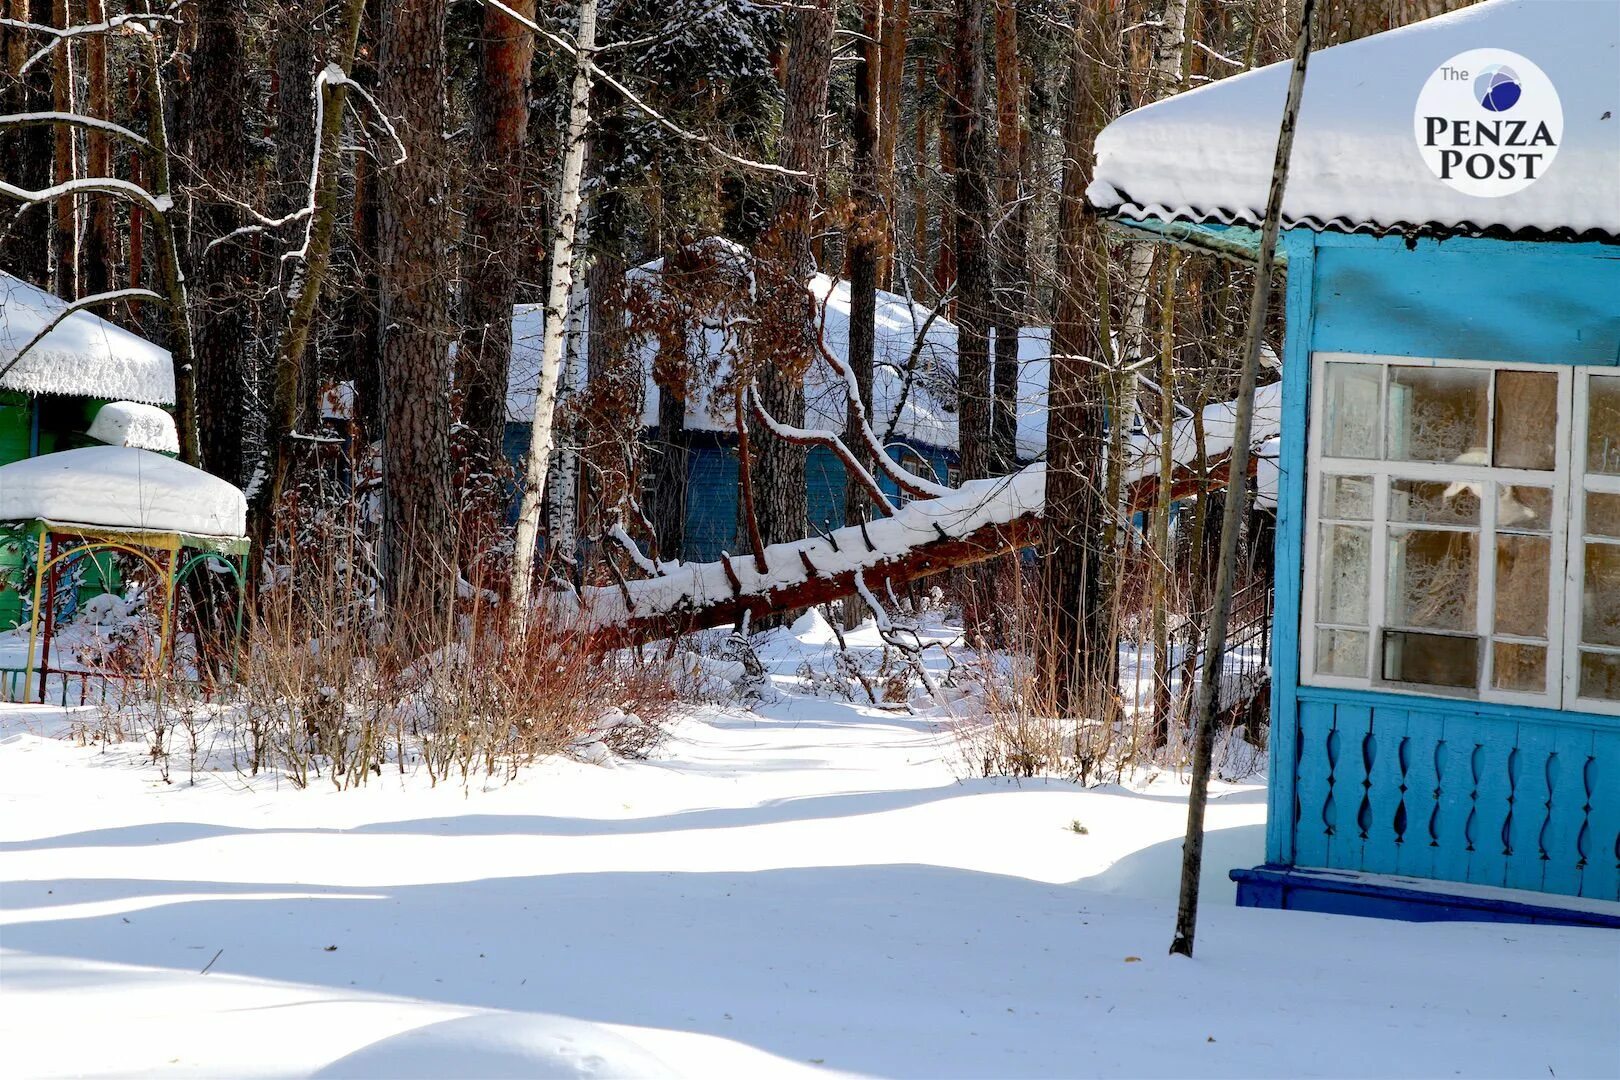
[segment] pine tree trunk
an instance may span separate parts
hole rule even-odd
[[[462,421],[475,436],[478,450],[494,462],[501,452],[507,383],[511,354],[511,316],[516,292],[529,117],[529,74],[535,52],[533,31],[494,6],[482,7],[483,28],[479,39],[477,85],[473,98],[473,123],[462,292],[463,328],[457,353],[457,385],[462,391]],[[536,0],[514,0],[508,6],[527,19],[534,18]]]
[[[1049,388],[1045,521],[1046,543],[1043,582],[1047,615],[1052,624],[1037,658],[1051,705],[1061,715],[1087,715],[1091,673],[1108,670],[1111,644],[1100,603],[1101,549],[1098,540],[1103,515],[1099,500],[1103,446],[1104,393],[1097,369],[1088,360],[1102,355],[1107,328],[1096,323],[1099,314],[1106,316],[1106,299],[1099,305],[1095,263],[1104,246],[1085,210],[1084,190],[1092,171],[1094,138],[1108,116],[1113,95],[1106,64],[1089,56],[1086,50],[1115,31],[1108,0],[1089,0],[1075,5],[1076,25],[1069,46],[1068,98],[1063,129],[1064,165],[1059,206],[1056,309]]]
[[[10,210],[8,242],[0,245],[0,267],[39,287],[50,288],[51,219],[49,206],[39,204]],[[17,74],[33,50],[30,35],[20,31],[6,31],[3,37],[6,78],[0,86],[0,105],[6,113],[44,112],[53,108],[51,70],[47,64],[35,64],[24,77]],[[55,134],[48,125],[29,125],[0,131],[0,161],[7,162],[6,173],[20,186],[36,191],[50,185]],[[51,0],[4,0],[6,13],[19,21],[50,24]]]
[[[242,296],[243,250],[239,242],[224,243],[205,253],[206,244],[240,226],[242,215],[236,206],[204,191],[196,197],[191,230],[192,296],[197,316],[196,327],[200,437],[204,466],[232,483],[244,483],[243,435],[248,387]],[[186,97],[190,157],[195,168],[216,190],[239,194],[245,181],[247,151],[243,120],[246,113],[246,79],[243,65],[242,12],[239,0],[198,0],[195,10],[197,36],[191,59],[191,88]]]
[[[68,194],[56,198],[52,205],[53,222],[51,250],[54,272],[51,290],[61,297],[70,300],[79,297],[77,277],[77,216],[75,196]],[[71,58],[78,48],[72,38],[61,42],[52,54],[52,108],[58,112],[74,112]],[[54,136],[52,164],[52,181],[55,186],[65,183],[76,177],[73,128],[65,123],[51,126]],[[54,0],[51,23],[64,29],[72,24],[68,0]]]
[[[999,201],[1006,219],[1000,245],[1000,285],[997,298],[993,388],[994,406],[992,418],[992,471],[997,474],[1008,474],[1017,467],[1016,425],[1018,404],[1018,339],[1027,289],[1028,201],[1020,201],[1029,150],[1022,123],[1023,89],[1015,0],[996,0],[995,12],[998,136]]]
[[[901,102],[910,16],[910,0],[882,0],[881,19],[881,58],[877,91],[878,115],[877,177],[880,201],[885,217],[883,243],[880,249],[877,277],[879,287],[893,289],[898,208],[895,167],[897,147],[901,126]]]
[[[850,320],[848,339],[848,360],[863,402],[873,402],[876,300],[880,258],[887,247],[883,198],[879,180],[881,89],[885,81],[883,70],[883,0],[862,0],[863,28],[862,62],[856,73],[852,188],[853,202],[849,241]],[[871,503],[870,495],[850,475],[845,478],[844,522],[849,525],[864,520]],[[855,435],[864,419],[852,402],[847,409],[845,442],[863,467],[870,470],[873,464],[866,440]],[[863,604],[854,596],[843,604],[844,623],[851,627],[864,618]]]
[[[955,190],[955,245],[959,294],[957,308],[959,461],[964,480],[990,476],[991,413],[989,336],[994,304],[989,231],[991,208],[989,168],[991,159],[986,123],[985,34],[985,0],[957,0],[954,42],[957,80],[949,106],[956,153]]]
[[[780,142],[779,164],[806,177],[784,179],[779,187],[775,221],[765,242],[766,261],[772,274],[783,279],[779,295],[768,296],[771,354],[757,360],[759,394],[767,410],[779,421],[797,426],[805,422],[804,374],[814,354],[816,329],[807,285],[814,270],[812,251],[816,181],[822,170],[821,140],[830,69],[835,10],[834,0],[810,0],[792,11],[789,30],[784,113]],[[804,448],[760,430],[756,437],[752,473],[756,481],[753,508],[765,545],[804,537],[808,527]],[[746,522],[749,506],[739,500],[740,522]]]
[[[117,257],[117,248],[113,233],[113,203],[109,196],[95,195],[87,199],[82,254],[84,292],[88,295],[109,291],[114,287],[114,263]],[[88,35],[84,40],[85,76],[88,114],[99,119],[111,120],[108,86],[106,35],[98,33]],[[104,132],[91,127],[84,133],[86,176],[109,177],[113,175],[109,138]],[[105,19],[104,0],[85,0],[85,20],[91,24]]]
[[[397,618],[428,618],[438,624],[446,617],[454,593],[456,540],[451,501],[450,432],[449,287],[452,276],[446,245],[445,59],[444,44],[445,0],[397,0],[384,6],[380,35],[379,102],[405,144],[406,160],[380,173],[379,212],[380,317],[382,325],[382,382],[383,452],[384,589]]]

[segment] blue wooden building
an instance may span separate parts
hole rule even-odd
[[[876,311],[874,400],[868,404],[874,427],[890,456],[918,476],[954,486],[959,480],[955,394],[957,329],[951,321],[897,294],[879,291]],[[745,549],[738,527],[739,467],[729,394],[716,391],[730,369],[730,341],[714,330],[697,327],[690,336],[695,368],[709,375],[685,400],[683,441],[687,462],[684,543],[679,557],[702,562]],[[543,332],[542,305],[519,305],[515,310],[505,452],[516,463],[527,449]],[[1048,328],[1031,326],[1020,333],[1017,432],[1017,454],[1024,463],[1036,459],[1045,449],[1045,401],[1050,340]],[[827,532],[844,524],[845,470],[833,451],[814,446],[807,453],[806,478],[809,525]],[[846,421],[846,390],[830,366],[818,358],[806,374],[806,426],[841,432]],[[810,284],[827,350],[847,358],[849,319],[849,282],[817,274]],[[658,451],[659,387],[651,377],[653,343],[640,344],[640,359],[646,372],[642,402],[642,438],[652,452]],[[580,312],[573,337],[576,356],[583,351],[586,320]],[[631,275],[657,279],[661,260],[632,270]],[[893,480],[879,473],[878,482],[896,501],[905,501]],[[577,359],[573,366],[576,386],[584,379]]]
[[[1620,365],[1620,4],[1562,0],[1490,0],[1458,13],[1316,53],[1311,59],[1283,214],[1286,305],[1267,862],[1235,870],[1240,904],[1416,918],[1543,920],[1620,926]],[[1289,72],[1282,64],[1219,82],[1126,115],[1100,134],[1090,203],[1123,230],[1239,259],[1254,256]]]

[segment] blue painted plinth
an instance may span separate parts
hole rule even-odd
[[[1460,885],[1450,892],[1444,882],[1417,881],[1390,876],[1298,868],[1269,864],[1253,868],[1232,870],[1230,876],[1237,884],[1237,906],[1298,910],[1414,921],[1469,921],[1550,924],[1620,929],[1620,904],[1601,904],[1572,898],[1565,904],[1544,895],[1501,889],[1473,889]]]

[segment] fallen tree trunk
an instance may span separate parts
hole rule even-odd
[[[753,558],[725,556],[717,562],[680,565],[659,576],[551,596],[551,602],[581,617],[610,643],[622,644],[739,623],[741,619],[825,603],[858,591],[857,578],[875,592],[954,568],[970,565],[1038,542],[1045,484],[1044,465],[1036,464],[1008,477],[970,482],[948,496],[910,502],[891,517],[841,528],[826,535],[765,548],[762,571]]]

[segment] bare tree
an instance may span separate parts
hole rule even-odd
[[[969,480],[989,476],[991,421],[989,332],[993,313],[993,281],[989,246],[991,154],[986,124],[987,98],[985,71],[985,0],[957,0],[954,33],[954,64],[956,80],[950,94],[948,107],[955,155],[955,251],[958,288],[957,319],[958,446],[962,475]]]

